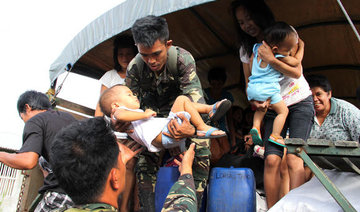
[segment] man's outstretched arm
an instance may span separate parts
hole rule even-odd
[[[175,161],[179,166],[180,176],[177,182],[172,186],[166,199],[163,207],[162,212],[169,211],[182,211],[197,212],[197,200],[196,193],[193,176],[192,175],[192,166],[194,158],[195,153],[194,151],[195,147],[195,143],[192,143],[182,158],[182,162],[175,160]]]
[[[0,162],[4,163],[6,165],[16,169],[24,170],[28,170],[33,168],[37,165],[39,156],[37,153],[33,152],[26,152],[15,154],[17,153],[12,153],[0,152]]]

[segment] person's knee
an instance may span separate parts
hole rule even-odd
[[[182,102],[190,102],[190,100],[187,96],[181,95],[177,97],[177,101]]]
[[[303,160],[299,157],[293,154],[288,154],[287,157],[287,162],[289,169],[296,169],[303,168]]]
[[[287,116],[289,112],[289,111],[288,107],[284,107],[283,112],[284,115]]]
[[[279,156],[275,155],[270,155],[266,157],[265,162],[265,167],[268,168],[273,169],[271,168],[276,168],[280,167],[281,159]]]

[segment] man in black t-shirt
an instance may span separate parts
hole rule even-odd
[[[27,91],[18,98],[17,107],[20,117],[25,123],[23,134],[23,144],[20,150],[15,154],[11,154],[4,152],[0,152],[0,161],[8,166],[18,169],[25,170],[32,169],[37,165],[39,157],[41,156],[48,161],[50,160],[49,154],[51,145],[57,132],[64,127],[77,120],[73,116],[67,113],[51,110],[51,105],[46,95],[36,91]],[[50,168],[49,174],[44,178],[44,185],[40,188],[39,193],[44,195],[35,210],[36,212],[41,211],[49,211],[61,207],[72,206],[73,202],[58,185],[58,183]]]

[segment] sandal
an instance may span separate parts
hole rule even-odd
[[[286,146],[282,137],[280,136],[281,137],[277,137],[272,134],[268,140],[268,141],[273,143],[277,145],[285,148]]]
[[[262,146],[263,144],[263,142],[260,134],[260,130],[257,128],[252,128],[250,131],[250,135],[252,136],[252,140],[255,145],[259,145]]]
[[[206,131],[197,131],[197,134],[193,137],[196,138],[201,139],[205,139],[214,138],[223,137],[227,135],[224,131],[218,129],[218,128],[213,127],[208,130]],[[215,135],[211,134],[215,131],[220,131],[223,133]],[[198,135],[199,133],[205,135]]]
[[[218,120],[226,114],[226,113],[230,108],[232,104],[230,100],[224,99],[220,101],[219,101],[214,104],[213,103],[212,111],[211,109],[209,113],[210,121],[212,121],[213,122]]]

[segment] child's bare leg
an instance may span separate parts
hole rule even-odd
[[[199,114],[207,114],[211,111],[212,107],[212,105],[209,105],[200,103],[192,102],[189,100],[190,102]]]
[[[213,109],[214,105],[203,104],[201,103],[191,102],[195,108],[198,112],[200,114],[210,114],[212,116],[215,114],[211,113]],[[225,99],[222,100],[215,103],[216,105],[215,104],[216,109],[218,109]]]
[[[252,138],[254,144],[262,146],[263,144],[263,142],[261,136],[260,127],[263,119],[266,113],[267,109],[268,108],[257,108],[257,109],[254,114],[253,122],[253,126],[251,130],[250,129],[250,134]],[[263,104],[264,102],[255,101],[258,102],[256,103]]]
[[[282,129],[283,129],[288,113],[288,109],[284,101],[280,101],[280,102],[273,104],[272,103],[272,108],[277,114],[276,118],[274,119],[273,128],[272,134],[277,137],[280,137]]]
[[[190,120],[193,125],[200,131],[206,131],[213,127],[210,126],[205,124],[198,111],[198,109],[201,111],[207,111],[209,106],[211,110],[211,106],[209,105],[202,104],[196,103],[191,102],[189,98],[185,96],[178,96],[175,101],[171,110],[171,111],[175,113],[177,112],[184,111],[188,112],[191,116]],[[220,131],[214,131],[212,134],[214,135],[223,134],[223,131],[218,130]]]
[[[264,117],[266,113],[267,109],[263,110],[261,110],[257,109],[254,114],[253,123],[253,128],[260,129],[261,124]]]

